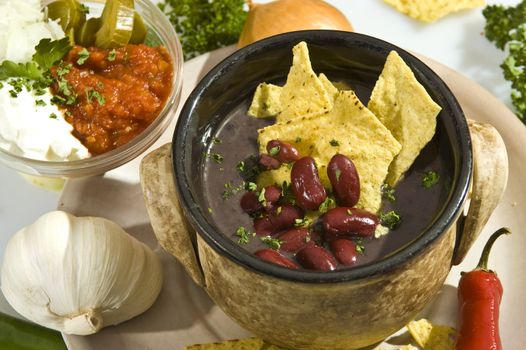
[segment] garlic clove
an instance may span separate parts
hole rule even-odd
[[[15,310],[25,317],[39,324],[65,333],[84,335],[95,333],[105,326],[118,324],[138,315],[148,309],[156,299],[162,287],[162,266],[159,258],[151,249],[128,234],[116,224],[106,219],[90,217],[78,218],[64,212],[56,211],[44,215],[34,223],[16,233],[7,244],[1,275],[1,288],[7,300]]]
[[[353,27],[346,17],[336,8],[322,0],[277,0],[264,4],[258,4],[248,0],[249,10],[248,15],[237,45],[240,48],[267,37],[287,32],[311,29],[327,29],[349,31],[353,31]]]

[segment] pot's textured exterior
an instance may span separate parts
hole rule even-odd
[[[241,325],[269,342],[291,349],[357,349],[380,341],[404,326],[409,321],[431,300],[441,287],[450,270],[455,240],[455,224],[450,229],[418,255],[396,269],[367,279],[329,284],[312,284],[293,282],[261,274],[246,268],[217,253],[198,235],[199,257],[204,274],[207,291],[216,304]]]

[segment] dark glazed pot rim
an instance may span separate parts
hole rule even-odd
[[[362,279],[376,276],[399,267],[421,253],[451,227],[461,212],[470,184],[472,168],[472,154],[470,133],[465,117],[455,97],[439,76],[417,58],[396,46],[376,38],[357,33],[325,30],[308,30],[288,33],[265,39],[240,49],[225,59],[211,70],[200,82],[189,96],[180,114],[174,134],[172,150],[175,181],[180,202],[187,218],[204,241],[220,254],[242,266],[267,275],[286,280],[307,283],[336,283]],[[445,207],[434,222],[410,244],[390,255],[372,263],[330,272],[319,272],[288,269],[262,261],[245,250],[232,248],[236,244],[224,234],[218,231],[206,220],[204,211],[197,206],[197,202],[188,185],[189,181],[186,168],[189,163],[185,161],[186,153],[185,149],[192,141],[188,131],[191,118],[200,98],[210,85],[233,66],[244,62],[244,58],[281,45],[303,41],[313,41],[318,44],[324,41],[341,40],[379,51],[396,50],[410,66],[417,69],[432,81],[437,92],[443,96],[455,121],[455,130],[456,138],[452,147],[455,154],[455,177],[457,181],[450,193]]]

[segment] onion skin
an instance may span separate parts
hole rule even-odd
[[[336,8],[322,0],[277,0],[272,2],[264,4],[256,4],[251,1],[247,1],[249,8],[248,16],[240,36],[237,47],[241,48],[259,40],[275,35],[287,32],[311,29],[323,29],[334,30],[353,31],[353,27],[346,17]]]

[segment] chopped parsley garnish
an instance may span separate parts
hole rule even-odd
[[[89,59],[90,55],[89,51],[85,48],[82,49],[82,50],[77,53],[78,59],[77,58],[77,63],[78,65],[82,65]]]
[[[58,68],[57,67],[56,73],[59,78],[61,78],[65,75],[71,72],[72,66],[71,64],[65,64],[61,63]]]
[[[13,89],[8,91],[10,92],[9,93],[12,98],[14,98],[18,97],[18,93]]]
[[[382,195],[383,198],[390,201],[391,202],[395,202],[396,198],[395,197],[395,189],[393,188],[389,185],[384,183],[381,187],[381,191]]]
[[[329,142],[331,146],[335,147],[339,146],[339,142],[337,140],[333,139]]]
[[[331,198],[327,196],[323,203],[319,206],[318,211],[323,214],[325,213],[330,209],[335,207],[335,201]]]
[[[111,62],[115,60],[116,58],[116,50],[114,49],[112,49],[108,54],[107,60]]]
[[[279,250],[283,242],[276,238],[274,238],[270,236],[265,236],[267,237],[260,237],[261,241],[274,250]]]
[[[92,103],[93,98],[95,98],[100,106],[102,106],[104,105],[106,101],[104,96],[102,95],[97,91],[93,89],[87,89],[86,91],[86,95],[88,103]]]
[[[270,149],[269,154],[271,156],[275,156],[279,154],[280,150],[280,146],[275,146]]]
[[[253,192],[257,191],[257,184],[253,182],[248,182],[246,186],[246,189]]]
[[[58,119],[58,116],[54,113],[53,113],[49,115],[49,118],[54,119]]]
[[[226,200],[230,198],[239,192],[245,189],[246,185],[244,181],[240,186],[234,187],[231,181],[228,182],[223,185],[225,189],[222,194],[222,198]]]
[[[223,162],[224,158],[224,157],[217,153],[212,153],[210,156],[212,160],[218,164],[221,164]]]
[[[385,213],[380,214],[380,219],[382,226],[388,227],[390,230],[394,230],[399,224],[401,220],[401,216],[397,213],[394,211],[390,211]]]
[[[426,188],[429,188],[433,186],[438,183],[440,176],[437,172],[431,171],[427,171],[429,172],[424,173],[422,177],[422,186]]]
[[[59,101],[64,103],[60,103],[60,104],[71,105],[75,104],[77,100],[77,95],[73,92],[72,88],[66,80],[62,79],[57,82],[58,87],[58,91],[64,96],[65,96],[65,99]],[[57,96],[55,95],[55,97],[59,97]]]
[[[0,82],[0,88],[1,90],[4,86],[2,82]]]
[[[246,170],[245,166],[245,162],[243,161],[241,161],[237,163],[236,168],[239,172],[244,172]]]
[[[258,196],[258,200],[263,206],[267,206],[266,205],[265,188],[262,188]]]
[[[250,237],[252,235],[248,230],[243,227],[239,227],[236,231],[236,235],[238,238],[238,243],[241,244],[245,244],[245,245],[249,243]]]
[[[292,191],[291,186],[287,181],[284,181],[281,187],[282,191],[281,189],[282,198],[283,197],[285,202],[295,205],[296,203],[296,199]]]
[[[38,106],[46,106],[46,102],[42,100],[39,99],[35,101],[35,105]]]
[[[213,144],[220,144],[222,143],[221,139],[220,139],[216,137],[215,136],[212,140]]]
[[[312,220],[306,217],[302,218],[304,219],[295,219],[294,224],[295,227],[307,227],[311,225],[312,224]]]
[[[365,247],[362,239],[359,239],[355,241],[356,251],[357,253],[362,254],[365,252]]]

